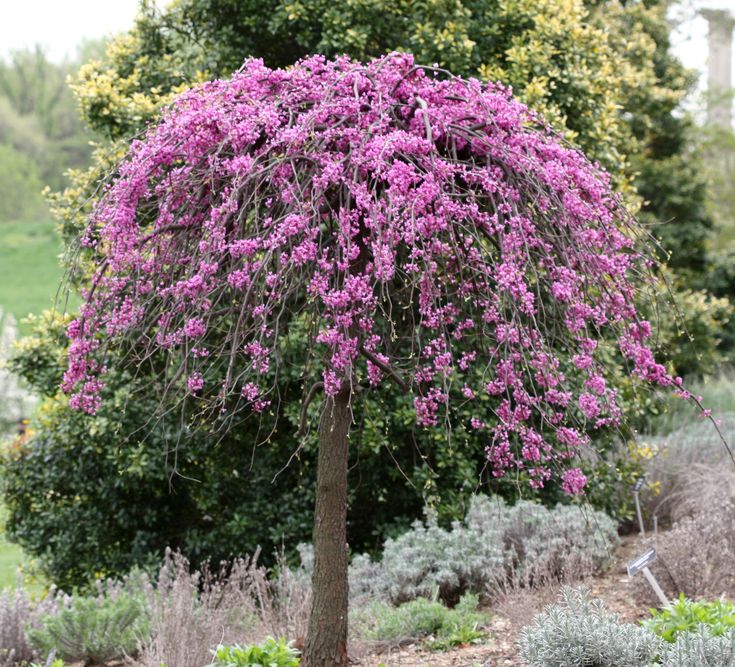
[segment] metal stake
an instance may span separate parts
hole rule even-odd
[[[646,535],[645,530],[639,498],[639,491],[634,489],[634,494],[636,509],[637,516],[639,524],[641,536],[645,538]]]
[[[648,567],[643,567],[641,571],[651,587],[664,607],[670,603],[668,599],[658,583],[654,576],[651,572]]]

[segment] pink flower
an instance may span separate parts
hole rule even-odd
[[[323,373],[324,390],[326,395],[331,396],[336,396],[340,391],[342,384],[341,380],[337,374],[332,370],[325,370]]]
[[[202,376],[200,372],[195,372],[187,378],[187,385],[188,391],[192,394],[196,394],[202,389],[204,385],[204,381]]]
[[[562,476],[562,487],[565,493],[572,495],[578,495],[582,493],[587,483],[587,479],[586,477],[579,468],[573,468],[564,472]]]
[[[416,420],[418,425],[423,426],[436,426],[438,422],[438,412],[440,407],[446,404],[448,397],[442,391],[437,388],[431,388],[426,396],[423,396],[414,398],[414,405],[416,412]]]
[[[587,419],[593,419],[600,414],[601,410],[598,400],[594,395],[588,393],[584,393],[580,395],[578,402],[580,409]]]
[[[184,327],[184,332],[187,337],[192,338],[201,338],[206,332],[207,328],[204,322],[201,318],[191,318],[186,323]]]

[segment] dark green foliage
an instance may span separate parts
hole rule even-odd
[[[630,173],[634,175],[634,184],[643,201],[640,219],[650,225],[650,232],[661,241],[663,254],[668,256],[667,265],[683,277],[685,284],[706,273],[707,242],[711,239],[713,222],[706,208],[707,184],[692,118],[680,110],[681,102],[692,89],[696,80],[694,74],[686,69],[671,49],[670,25],[666,18],[670,2],[664,0],[648,0],[644,2],[624,2],[624,26],[618,38],[627,41],[639,58],[652,61],[654,78],[647,85],[631,87],[624,108],[627,124],[638,145],[630,154]],[[598,5],[597,18],[604,25],[610,10],[617,3],[593,1],[587,4]],[[630,35],[645,37],[649,44],[638,51],[635,47]]]
[[[711,272],[707,279],[709,291],[718,296],[724,296],[735,293],[735,248],[725,248],[720,252],[713,255],[711,259]]]
[[[723,247],[717,252],[711,254],[709,258],[710,263],[709,272],[705,279],[709,291],[718,297],[731,299],[735,298],[735,248]],[[721,348],[731,360],[735,344],[735,327],[731,321],[730,326],[723,328]]]
[[[702,177],[701,160],[695,155],[674,154],[639,161],[638,191],[645,201],[641,217],[642,221],[650,226],[650,231],[659,241],[666,254],[661,259],[666,261],[671,268],[691,277],[703,274],[707,267],[707,246],[712,234],[713,222],[706,209],[706,183]]]
[[[121,592],[117,595],[98,598],[90,597],[73,597],[67,606],[42,620],[40,629],[30,630],[29,637],[31,644],[45,656],[53,652],[63,660],[96,664],[100,664],[134,654],[142,641],[148,638],[149,622],[144,602],[136,596]]]
[[[183,549],[196,565],[210,557],[219,560],[238,554],[252,553],[261,544],[269,557],[284,539],[292,545],[309,536],[312,488],[309,476],[303,484],[298,462],[284,470],[277,486],[271,482],[275,472],[286,464],[289,453],[272,442],[262,446],[254,457],[252,449],[256,434],[252,429],[221,443],[189,428],[181,436],[175,427],[153,419],[160,405],[155,392],[148,390],[147,377],[135,378],[124,372],[113,371],[108,375],[105,406],[95,419],[70,409],[64,398],[55,396],[62,360],[60,349],[49,343],[54,336],[47,328],[41,337],[25,341],[21,371],[47,399],[41,407],[38,433],[27,442],[9,449],[5,456],[1,487],[8,513],[6,527],[8,536],[37,558],[42,569],[54,582],[66,588],[87,584],[94,576],[123,574],[136,564],[157,564],[167,546]]]

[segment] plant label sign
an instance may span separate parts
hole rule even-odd
[[[637,480],[633,486],[633,492],[636,493],[640,492],[642,488],[645,481],[645,475],[637,479]]]
[[[638,572],[642,572],[644,576],[658,598],[664,606],[668,605],[669,601],[654,576],[649,567],[656,559],[656,549],[651,549],[636,559],[627,564],[628,575],[631,577],[635,576]]]
[[[627,564],[627,572],[630,577],[634,576],[644,568],[646,568],[656,560],[656,550],[652,548],[634,560]]]

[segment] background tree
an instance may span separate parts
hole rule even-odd
[[[229,80],[208,83],[183,94],[132,149],[96,206],[81,243],[93,251],[95,270],[79,316],[69,326],[69,365],[62,383],[73,407],[93,414],[100,406],[108,349],[123,349],[130,366],[147,369],[163,355],[163,364],[154,371],[164,392],[178,395],[183,423],[215,419],[213,433],[238,428],[237,415],[245,409],[256,419],[280,401],[280,372],[293,366],[302,369],[304,411],[319,396],[319,441],[314,519],[313,603],[304,653],[305,667],[347,665],[348,551],[346,529],[349,438],[353,407],[362,393],[392,382],[412,397],[418,427],[443,427],[446,443],[453,437],[454,404],[473,406],[468,426],[484,434],[488,465],[496,476],[527,469],[533,486],[542,486],[556,472],[568,494],[581,493],[587,481],[581,471],[568,463],[588,441],[583,428],[620,423],[620,409],[598,350],[601,331],[608,330],[639,379],[680,388],[646,346],[651,324],[638,318],[632,296],[651,263],[634,245],[641,232],[610,188],[609,179],[498,86],[469,82],[415,66],[411,56],[395,54],[363,66],[348,59],[310,58],[287,70],[270,70],[256,59]],[[307,337],[290,360],[286,343],[299,330]],[[268,419],[260,422],[262,442],[269,440]]]
[[[32,220],[43,214],[45,210],[45,204],[41,194],[42,188],[41,178],[36,165],[33,160],[9,145],[0,143],[0,220]]]
[[[48,213],[41,194],[45,185],[57,190],[69,184],[63,173],[69,168],[89,166],[91,152],[90,143],[91,136],[79,115],[76,101],[67,83],[67,78],[73,74],[80,62],[56,64],[49,61],[41,48],[15,51],[6,60],[0,60],[0,170],[3,174],[0,186],[3,190],[0,208],[0,220],[34,220]],[[99,51],[99,45],[89,44],[83,52],[89,54]]]

